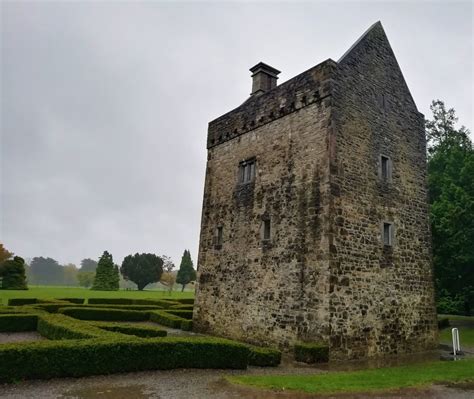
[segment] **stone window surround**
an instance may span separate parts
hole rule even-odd
[[[393,221],[383,220],[381,223],[381,240],[384,247],[393,247],[395,244],[395,226]]]
[[[252,157],[239,162],[238,175],[238,184],[243,185],[251,183],[255,181],[256,173],[256,157]]]
[[[385,183],[391,183],[392,181],[392,177],[393,165],[392,160],[390,156],[384,154],[380,154],[379,156],[378,163],[378,174],[379,180]],[[384,171],[384,164],[386,168],[385,174]]]
[[[261,239],[262,242],[266,242],[267,243],[271,241],[272,235],[272,231],[271,220],[270,216],[266,215],[262,216],[262,221],[260,229]]]
[[[222,249],[223,239],[223,227],[222,225],[218,225],[215,230],[214,243],[214,248],[218,250]]]

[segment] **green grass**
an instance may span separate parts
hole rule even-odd
[[[404,388],[425,386],[433,383],[456,382],[474,382],[474,359],[466,359],[459,361],[444,361],[391,368],[374,369],[346,372],[332,372],[316,375],[276,375],[254,376],[238,376],[226,377],[230,382],[268,389],[287,390],[296,390],[311,393],[328,394],[350,392],[366,392],[383,391]]]
[[[461,350],[465,347],[474,348],[474,317],[470,316],[443,315],[439,315],[438,318],[448,318],[450,322],[450,327],[445,328],[440,331],[440,339],[439,337],[441,343],[451,345],[452,343],[452,336],[451,329],[456,326],[459,330]]]
[[[30,286],[28,290],[0,290],[0,304],[6,305],[9,298],[62,298],[67,297],[90,298],[121,298],[144,299],[181,298],[194,298],[194,292],[190,291],[173,291],[170,296],[168,291],[151,290],[137,291],[122,290],[116,291],[94,291],[89,289],[78,287],[44,286]]]

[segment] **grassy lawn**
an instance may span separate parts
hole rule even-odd
[[[439,315],[439,318],[448,318],[450,322],[450,327],[445,328],[440,331],[440,343],[451,345],[452,341],[451,328],[457,327],[459,330],[461,349],[465,347],[474,348],[474,317],[465,316],[443,315]]]
[[[30,286],[28,290],[0,290],[0,304],[6,305],[9,298],[62,298],[69,297],[88,298],[92,297],[97,298],[120,298],[149,299],[159,299],[167,297],[178,298],[190,298],[194,297],[194,291],[174,291],[170,294],[166,291],[153,290],[133,291],[126,290],[112,291],[93,291],[89,289],[78,287],[44,286]]]
[[[289,390],[297,390],[312,393],[328,394],[350,392],[370,392],[412,387],[422,387],[433,383],[450,382],[474,382],[474,359],[466,359],[459,361],[449,361],[412,365],[392,368],[372,369],[348,372],[332,372],[316,375],[286,375],[244,376],[226,377],[230,382],[268,389]]]

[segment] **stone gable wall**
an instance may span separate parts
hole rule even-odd
[[[331,186],[332,190],[331,219],[331,276],[330,281],[331,357],[356,358],[381,354],[411,352],[435,348],[437,331],[431,258],[431,243],[427,197],[424,119],[416,108],[383,30],[380,26],[373,29],[338,65],[334,94],[334,124],[331,134],[335,149],[331,155]],[[392,180],[388,184],[381,181],[379,171],[381,154],[390,157],[392,162]],[[395,229],[394,245],[388,248],[382,244],[382,221],[393,221]]]

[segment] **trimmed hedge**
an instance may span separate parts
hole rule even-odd
[[[280,364],[281,360],[282,353],[278,349],[259,347],[251,345],[246,345],[249,349],[249,365],[255,366],[266,367],[275,367]]]
[[[11,306],[20,306],[25,305],[36,304],[37,302],[37,298],[10,298],[8,301],[8,305]]]
[[[170,313],[164,310],[160,310],[156,311],[150,311],[150,320],[157,323],[173,328],[180,329],[187,331],[192,330],[192,321]]]
[[[85,300],[85,298],[58,298],[58,300],[62,301],[66,301],[75,304],[84,304]]]
[[[90,323],[85,323],[66,316],[61,314],[47,314],[43,315],[40,315],[38,319],[37,331],[43,336],[51,340],[79,339],[98,338],[113,338],[117,337],[117,334],[103,330]]]
[[[194,298],[179,298],[177,299],[172,299],[173,301],[178,302],[182,304],[194,305]]]
[[[175,305],[179,304],[178,302],[169,300],[153,299],[141,299],[119,298],[88,298],[88,304],[93,304],[116,305],[150,305],[159,306],[165,308]]]
[[[13,332],[32,331],[36,331],[37,327],[38,319],[38,315],[28,314],[0,314],[0,332]]]
[[[299,343],[294,345],[294,352],[295,360],[301,362],[310,363],[329,362],[329,347],[326,345],[318,343]]]
[[[140,326],[128,324],[121,323],[105,322],[93,322],[93,325],[107,331],[117,332],[122,334],[131,335],[143,338],[163,337],[167,336],[167,332],[162,329],[150,326],[140,325]]]
[[[190,310],[192,311],[194,309],[194,305],[184,304],[180,304],[178,305],[174,305],[169,308],[170,309]]]
[[[248,361],[249,349],[244,345],[236,342],[214,338],[145,338],[105,340],[95,339],[88,340],[46,341],[18,344],[5,344],[0,346],[0,381],[11,381],[28,378],[78,377],[92,375],[148,370],[184,368],[212,368],[245,369]]]
[[[181,317],[185,319],[191,320],[193,317],[193,312],[192,310],[174,309],[167,309],[166,312],[167,313],[175,315]]]
[[[124,310],[105,308],[81,307],[67,307],[65,308],[61,308],[58,312],[77,319],[84,320],[113,321],[145,321],[149,320],[149,312],[130,310]]]

